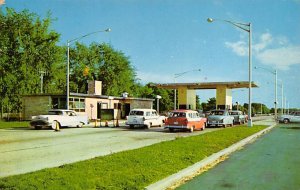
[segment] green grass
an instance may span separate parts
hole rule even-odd
[[[29,124],[29,122],[27,121],[9,121],[11,122],[0,121],[0,129],[15,128],[28,128]]]
[[[174,140],[160,143],[138,149],[116,153],[107,156],[99,157],[90,160],[69,164],[54,168],[41,170],[36,172],[8,177],[0,179],[0,189],[58,189],[114,189],[141,189],[155,182],[181,170],[231,145],[232,144],[265,128],[265,126],[255,126],[251,128],[243,126],[238,126],[204,134],[185,138],[177,138]]]

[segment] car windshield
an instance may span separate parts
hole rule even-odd
[[[180,112],[172,112],[170,115],[170,117],[186,117],[186,113]]]
[[[49,110],[48,115],[63,115],[61,111],[50,111]]]
[[[144,115],[144,112],[142,111],[138,111],[134,110],[132,111],[131,111],[129,115],[133,115],[142,116]]]
[[[211,115],[224,115],[224,111],[213,111],[212,110]]]

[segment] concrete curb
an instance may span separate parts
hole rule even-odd
[[[269,127],[244,139],[217,153],[213,154],[210,156],[198,162],[193,165],[186,168],[178,172],[159,181],[144,188],[147,190],[161,190],[166,189],[190,176],[196,175],[198,171],[205,168],[206,167],[215,163],[220,159],[234,152],[249,143],[253,141],[258,137],[268,132],[276,126],[276,124],[274,124]]]

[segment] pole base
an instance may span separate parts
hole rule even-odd
[[[248,119],[247,127],[248,125],[248,127],[252,127],[253,126],[252,121],[252,119]]]

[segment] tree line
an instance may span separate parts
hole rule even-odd
[[[51,28],[53,21],[49,12],[45,18],[43,18],[26,10],[18,12],[11,8],[6,8],[4,11],[0,10],[0,95],[1,117],[2,119],[2,113],[17,113],[21,111],[22,107],[22,96],[27,95],[43,93],[56,94],[66,94],[66,84],[67,46],[59,46],[60,34]],[[172,110],[174,106],[174,94],[173,90],[161,89],[150,84],[143,85],[137,78],[135,68],[131,65],[130,58],[120,51],[114,49],[111,44],[101,43],[94,43],[87,45],[77,42],[70,47],[70,92],[87,93],[87,80],[98,80],[103,82],[103,94],[113,96],[120,96],[123,92],[127,92],[131,96],[149,98],[155,99],[156,94],[162,96],[160,103],[160,111]],[[196,99],[197,109],[210,110],[215,108],[215,98],[209,99],[207,103],[203,102],[201,103],[198,95]],[[239,108],[246,111],[247,104]],[[265,105],[263,105],[264,112],[269,112]]]
[[[25,10],[18,12],[11,8],[6,8],[5,11],[0,10],[0,94],[1,118],[3,112],[11,113],[12,112],[17,113],[21,111],[22,107],[22,96],[27,95],[43,93],[60,94],[66,93],[66,83],[67,47],[59,45],[60,34],[51,29],[52,19],[49,12],[45,18],[41,18],[36,14]],[[158,94],[162,97],[160,110],[170,110],[173,106],[173,92],[169,90],[159,89],[148,84],[142,85],[136,75],[135,68],[131,65],[129,57],[122,52],[114,49],[110,44],[100,43],[94,43],[87,45],[77,42],[70,47],[70,92],[87,93],[87,80],[98,80],[103,82],[103,94],[113,96],[119,96],[124,92],[128,92],[130,96],[153,98]]]

